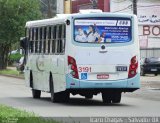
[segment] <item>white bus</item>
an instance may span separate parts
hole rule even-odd
[[[21,41],[21,45],[25,50],[25,80],[27,84],[32,90],[33,98],[40,98],[41,92],[42,91],[51,93],[51,102],[62,102],[68,100],[70,93],[74,95],[79,94],[88,98],[93,98],[93,95],[102,94],[103,103],[120,103],[121,99],[121,92],[132,92],[140,88],[139,48],[137,19],[135,15],[126,14],[108,13],[97,11],[87,11],[87,13],[82,12],[74,14],[64,15],[57,15],[55,18],[33,21],[26,22],[26,37]]]

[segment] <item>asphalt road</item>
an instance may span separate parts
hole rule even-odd
[[[71,100],[67,103],[52,103],[50,100],[50,94],[44,93],[42,93],[42,98],[40,99],[33,99],[29,88],[25,87],[24,80],[0,76],[0,104],[4,104],[28,111],[34,112],[35,113],[41,116],[52,117],[78,117],[89,116],[87,117],[96,116],[124,116],[160,116],[160,90],[156,89],[156,90],[153,89],[148,86],[148,83],[154,81],[152,80],[156,80],[153,82],[159,85],[160,85],[160,77],[146,76],[148,77],[142,77],[142,89],[139,90],[133,93],[127,93],[123,94],[122,100],[120,104],[103,104],[102,102],[101,95],[96,96],[91,100],[87,100],[80,96],[71,96]],[[155,87],[160,87],[160,86],[155,85],[157,86]]]

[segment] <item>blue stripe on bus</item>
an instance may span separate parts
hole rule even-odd
[[[85,88],[140,88],[140,76],[138,73],[135,77],[128,79],[121,80],[117,80],[111,81],[112,80],[106,81],[99,81],[95,80],[97,81],[85,80],[80,80],[72,78],[70,75],[66,75],[66,87],[67,89],[74,88],[82,88],[80,89]]]

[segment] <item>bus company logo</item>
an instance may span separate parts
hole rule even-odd
[[[36,60],[36,65],[38,70],[40,71],[44,71],[44,61],[38,57]]]

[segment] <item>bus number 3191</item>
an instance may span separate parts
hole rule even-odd
[[[78,70],[80,72],[91,72],[91,67],[79,67]]]

